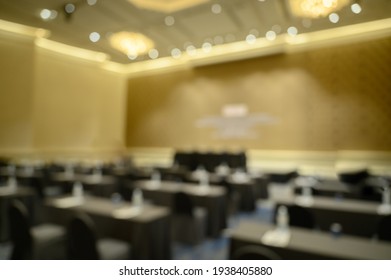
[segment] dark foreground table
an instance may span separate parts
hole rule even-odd
[[[71,196],[66,197],[50,199],[46,200],[46,208],[47,220],[53,223],[67,225],[76,212],[81,211],[90,215],[95,223],[97,230],[99,236],[106,236],[119,239],[130,242],[132,246],[132,259],[171,259],[170,217],[170,211],[164,207],[149,205],[145,205],[138,211],[136,207],[129,203],[124,203],[118,206],[108,199],[96,197],[86,197],[82,203],[78,202],[75,198]]]
[[[345,235],[343,235],[337,238],[328,233],[319,232],[310,230],[292,227],[290,228],[291,236],[289,243],[284,247],[266,245],[262,243],[261,238],[267,231],[274,229],[273,225],[250,222],[246,222],[239,225],[240,226],[231,232],[230,238],[229,256],[231,260],[239,248],[250,245],[255,245],[264,247],[270,249],[282,259],[298,259],[302,260],[309,259],[369,259],[378,260],[382,259],[391,260],[391,242],[383,242]]]

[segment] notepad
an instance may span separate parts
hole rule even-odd
[[[12,188],[12,187],[7,186],[5,187],[0,187],[0,195],[8,195],[16,193],[16,188]]]
[[[379,205],[379,206],[377,210],[377,213],[381,215],[387,215],[391,214],[391,205],[389,204],[383,204]]]
[[[314,204],[314,200],[312,196],[297,196],[295,200],[295,203],[298,205],[305,207],[309,207],[313,205]]]
[[[289,244],[291,236],[291,234],[289,230],[284,230],[275,229],[265,232],[261,238],[261,241],[263,244],[278,247],[285,247]]]
[[[152,180],[152,181],[147,182],[144,187],[145,189],[150,190],[155,190],[160,188],[161,187],[161,183],[160,181],[156,181]]]
[[[70,196],[72,197],[67,197],[55,199],[53,202],[53,205],[60,208],[69,208],[79,206],[83,204],[84,202],[84,198],[82,197],[76,197]]]
[[[136,216],[140,214],[142,210],[142,207],[141,207],[129,206],[131,207],[127,207],[116,209],[112,212],[113,217],[120,219],[128,219]]]

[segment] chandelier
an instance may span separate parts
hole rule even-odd
[[[325,17],[329,15],[330,13],[338,11],[352,2],[352,0],[289,0],[289,5],[292,12],[294,16],[305,18],[316,18]]]
[[[152,10],[160,12],[169,13],[170,13],[185,9],[204,3],[208,2],[210,0],[127,0],[136,6],[140,8]]]
[[[154,47],[154,42],[150,39],[144,35],[140,33],[128,32],[123,31],[114,34],[110,36],[109,40],[112,47],[129,56],[135,57],[146,54]]]

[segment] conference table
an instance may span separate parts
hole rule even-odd
[[[119,188],[118,185],[118,181],[116,177],[107,175],[91,174],[86,174],[88,175],[83,175],[79,176],[79,180],[85,188],[88,191],[97,196],[105,197],[109,197],[112,193],[118,192]]]
[[[229,248],[229,258],[234,260],[239,249],[257,246],[270,250],[280,258],[288,260],[325,259],[340,259],[391,260],[391,243],[351,236],[343,235],[336,237],[331,234],[317,231],[294,227],[290,227],[290,237],[287,242],[281,243],[265,242],[263,238],[266,234],[270,234],[275,229],[274,225],[252,222],[243,222],[229,234],[230,241]]]
[[[191,198],[195,206],[206,208],[207,214],[207,235],[215,238],[219,237],[222,230],[227,227],[226,198],[226,190],[220,186],[212,186],[204,187],[196,184],[166,181],[157,182],[150,180],[140,180],[134,182],[132,188],[140,188],[143,192],[144,198],[151,200],[154,204],[166,206],[171,208],[173,205],[174,195],[179,192],[187,193]]]
[[[64,193],[71,193],[72,189],[75,182],[80,182],[83,186],[85,190],[90,192],[98,196],[109,197],[113,193],[118,191],[118,181],[115,176],[96,174],[83,174],[62,172],[52,173],[51,177],[54,182],[60,186],[61,186]]]
[[[380,203],[375,202],[341,198],[334,198],[313,196],[310,203],[306,203],[300,200],[301,196],[295,196],[292,198],[283,197],[274,199],[277,208],[280,205],[287,205],[285,206],[296,205],[301,206],[306,208],[312,212],[316,223],[320,230],[329,231],[332,224],[337,223],[342,226],[342,232],[346,234],[355,235],[363,237],[372,237],[376,232],[377,226],[383,215],[378,213],[378,208]]]
[[[313,195],[318,196],[322,196],[340,198],[356,198],[358,197],[356,193],[346,184],[335,179],[322,179],[318,181],[317,180],[316,184],[311,187],[313,191]],[[297,184],[293,184],[295,191],[296,194],[300,194],[302,191],[302,187],[298,186]]]
[[[144,205],[140,208],[133,205],[127,202],[114,202],[105,198],[90,196],[85,196],[81,199],[76,196],[61,196],[63,197],[50,198],[45,201],[46,215],[46,220],[49,222],[62,225],[67,226],[76,213],[83,212],[91,216],[95,224],[99,236],[115,238],[129,242],[131,245],[132,259],[171,259],[170,213],[169,209],[165,207],[150,205]]]

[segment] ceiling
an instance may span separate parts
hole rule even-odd
[[[245,41],[251,33],[252,38],[263,38],[267,32],[272,30],[278,35],[286,33],[289,27],[294,26],[300,34],[377,20],[391,18],[391,0],[363,0],[357,1],[362,8],[361,13],[357,14],[353,13],[349,5],[338,12],[339,18],[338,23],[332,23],[328,17],[310,20],[294,17],[286,0],[211,0],[196,6],[171,13],[158,12],[140,8],[125,0],[97,0],[95,5],[89,5],[86,0],[0,0],[0,19],[29,26],[45,29],[51,31],[48,39],[81,48],[104,53],[109,55],[111,61],[123,64],[130,64],[138,61],[151,60],[148,55],[130,58],[110,46],[108,38],[111,34],[121,31],[140,32],[154,41],[160,58],[171,56],[174,49],[185,52],[187,47],[192,46],[200,50],[205,42],[213,46],[228,44],[239,41]],[[57,17],[49,21],[42,20],[39,15],[43,8],[59,11]],[[65,4],[70,2],[76,5],[75,12],[68,16],[62,11]],[[95,43],[90,41],[89,36],[93,32],[98,32],[101,36],[99,41]]]

